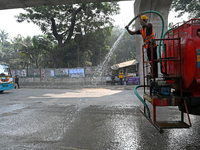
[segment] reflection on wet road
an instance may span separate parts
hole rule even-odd
[[[20,150],[22,149],[69,150],[150,150],[189,149],[200,149],[200,133],[200,125],[199,116],[194,116],[190,115],[193,126],[189,129],[177,129],[165,130],[164,134],[160,134],[145,118],[139,111],[142,107],[141,102],[137,99],[132,90],[112,89],[85,89],[75,90],[63,89],[59,90],[43,89],[23,89],[19,90],[13,90],[0,95],[0,149],[11,149]],[[161,120],[165,115],[167,119],[177,119],[180,113],[177,108],[170,108],[167,116],[166,111],[158,110]],[[142,90],[138,92],[141,94]]]

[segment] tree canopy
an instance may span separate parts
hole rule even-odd
[[[85,64],[85,62],[91,62],[94,66],[99,60],[91,57],[95,56],[99,56],[95,54],[104,54],[108,50],[105,41],[107,37],[111,34],[111,30],[113,26],[113,21],[111,16],[119,13],[120,8],[117,2],[96,2],[98,3],[77,4],[73,4],[54,6],[46,6],[34,8],[27,8],[25,9],[27,13],[22,13],[17,16],[17,21],[20,22],[25,21],[32,22],[40,27],[40,28],[48,37],[52,42],[53,40],[55,45],[54,47],[52,59],[55,65],[52,67],[61,67],[68,66],[69,63],[73,66],[80,66],[80,64]],[[81,60],[79,56],[85,56],[85,58]],[[86,56],[84,55],[89,54]]]
[[[92,32],[100,28],[107,26],[112,26],[112,20],[111,15],[118,14],[120,9],[118,4],[116,3],[118,2],[100,2],[96,3],[78,4],[73,4],[53,6],[46,6],[34,8],[27,8],[23,9],[28,13],[20,13],[17,17],[17,22],[21,22],[26,20],[28,22],[32,22],[40,27],[41,30],[46,34],[52,37],[52,33],[57,42],[60,48],[61,47],[66,46],[70,41],[72,37],[76,34],[87,34],[87,33],[92,31]]]
[[[178,11],[178,16],[176,17],[180,17],[184,15],[182,14],[188,13],[190,18],[196,18],[200,17],[200,0],[173,0],[172,2],[171,9],[174,9],[177,13]]]
[[[46,65],[51,59],[50,53],[52,48],[52,43],[45,37],[47,36],[33,36],[32,38],[28,37],[25,39],[24,40],[25,43],[27,40],[30,40],[30,44],[28,45],[23,44],[23,45],[19,50],[21,57],[25,57],[23,58],[27,60],[25,61],[28,62],[30,64],[34,64],[34,68],[45,67]]]

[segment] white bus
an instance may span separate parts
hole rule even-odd
[[[13,80],[9,66],[4,63],[1,63],[0,61],[0,92],[1,94],[4,90],[8,90],[13,89]]]

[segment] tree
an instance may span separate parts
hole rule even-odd
[[[9,34],[4,30],[0,30],[0,61],[1,61],[5,62],[9,64],[11,63],[10,60],[11,59],[15,56],[15,54],[13,50],[12,45],[8,40],[9,40],[8,36]]]
[[[90,54],[92,54],[90,58],[90,63],[91,61],[92,65],[96,65],[95,66],[101,63],[104,59],[104,58],[108,52],[109,52],[110,48],[108,41],[108,38],[111,36],[112,30],[110,27],[106,27],[106,28],[99,29],[93,32],[91,32],[84,36],[83,43],[84,49],[91,52]]]
[[[52,48],[52,43],[44,36],[35,36],[31,38],[31,45],[27,45],[22,42],[23,43],[19,42],[23,45],[22,46],[19,50],[20,54],[22,58],[26,63],[27,64],[31,64],[34,68],[45,67],[45,64],[50,61],[51,61],[51,55],[49,55],[53,47]],[[28,36],[27,39],[22,40],[25,42],[30,40]]]
[[[177,12],[179,12],[177,17],[179,17],[183,16],[183,14],[188,13],[189,13],[189,17],[193,18],[197,18],[200,17],[200,0],[173,0],[172,2],[171,9],[173,9]]]
[[[9,35],[5,30],[0,30],[0,42],[3,46],[4,45],[8,38],[8,34]]]
[[[64,64],[61,62],[63,59],[63,52],[68,50],[66,48],[69,43],[70,43],[71,39],[74,39],[76,34],[80,34],[85,35],[96,30],[109,26],[112,27],[112,20],[110,16],[119,13],[119,5],[115,2],[96,2],[98,3],[78,4],[73,4],[54,6],[46,6],[34,8],[26,8],[27,14],[21,14],[17,17],[17,21],[20,22],[27,20],[28,22],[32,22],[39,26],[42,31],[54,40],[56,40],[58,45],[58,50],[56,54],[55,67],[60,67],[60,64]]]
[[[85,66],[98,65],[104,59],[105,55],[109,52],[110,48],[108,45],[107,39],[111,34],[111,28],[109,27],[105,27],[107,28],[101,28],[94,31],[88,32],[88,33],[84,35],[80,34],[76,34],[75,38],[71,40],[69,44],[65,47],[63,48],[67,50],[58,49],[61,51],[62,50],[63,52],[63,59],[66,60],[62,65],[67,66],[69,65],[71,67],[78,67]]]

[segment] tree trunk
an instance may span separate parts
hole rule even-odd
[[[72,36],[73,36],[74,26],[75,28],[76,17],[77,13],[79,13],[81,11],[82,7],[80,7],[72,13],[71,24],[69,30],[67,30],[63,33],[62,34],[58,34],[54,18],[51,18],[52,25],[52,29],[54,37],[55,37],[58,42],[58,48],[62,48],[66,46],[68,44],[69,44],[70,41]],[[59,50],[56,55],[55,61],[55,65],[53,65],[57,68],[60,67],[61,63],[63,60],[63,53],[62,49],[59,53]],[[63,43],[63,35],[66,33],[68,32],[67,38]]]

